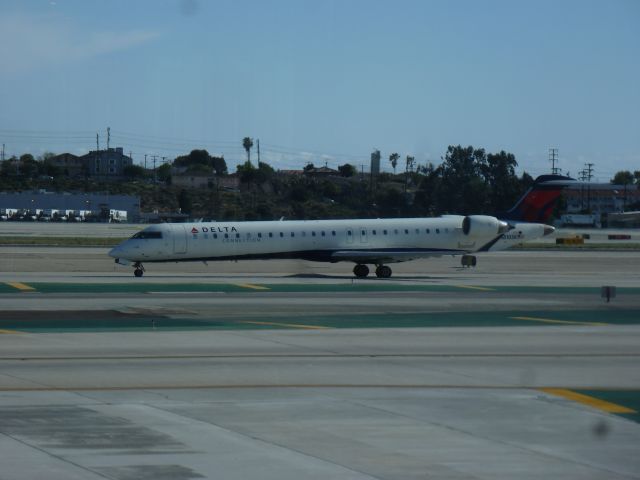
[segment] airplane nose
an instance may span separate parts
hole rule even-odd
[[[555,228],[551,226],[547,225],[545,225],[544,228],[544,234],[542,235],[546,236],[551,234],[555,232]]]
[[[121,256],[122,250],[120,246],[117,246],[113,248],[108,252],[108,255],[114,258],[118,258]]]

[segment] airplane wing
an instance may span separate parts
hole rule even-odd
[[[392,249],[388,250],[342,250],[336,251],[331,254],[331,258],[337,261],[352,261],[356,263],[371,263],[375,264],[392,263],[398,263],[420,258],[441,256],[451,254],[464,253],[456,250],[399,249]]]

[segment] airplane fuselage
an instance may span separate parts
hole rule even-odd
[[[393,263],[421,257],[448,254],[460,254],[479,250],[505,231],[505,224],[492,217],[482,216],[452,216],[433,218],[324,220],[306,221],[207,222],[152,225],[113,249],[109,254],[117,259],[132,262],[165,262],[193,260],[211,260],[265,258],[298,258],[327,262],[350,261],[361,263]],[[466,232],[463,225],[465,217],[471,219]]]

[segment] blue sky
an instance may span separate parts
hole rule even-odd
[[[96,131],[104,148],[107,126],[111,127],[111,144],[132,152],[135,162],[142,162],[145,153],[172,158],[193,148],[207,148],[211,154],[223,154],[232,168],[246,156],[240,142],[246,135],[260,140],[262,158],[278,168],[299,168],[309,161],[335,167],[346,162],[368,165],[371,150],[380,148],[386,170],[391,152],[414,155],[418,163],[438,162],[449,144],[473,145],[494,152],[504,149],[515,154],[521,168],[533,175],[549,172],[548,147],[559,147],[560,167],[576,176],[586,162],[594,162],[596,179],[607,182],[618,169],[640,170],[640,0],[595,1],[445,1],[301,0],[297,1],[97,0],[3,0],[0,4],[0,30],[5,38],[0,44],[0,137],[8,155],[48,151],[82,153],[95,147]]]

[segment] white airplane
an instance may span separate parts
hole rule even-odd
[[[493,216],[480,215],[460,216],[456,214],[433,218],[364,219],[289,221],[168,223],[152,225],[137,233],[111,250],[109,254],[118,264],[133,265],[135,277],[141,277],[145,271],[142,263],[255,259],[300,259],[332,263],[344,261],[355,263],[353,273],[360,278],[366,277],[370,271],[367,264],[376,266],[375,273],[378,278],[390,278],[393,272],[387,264],[434,256],[449,255],[463,255],[463,264],[475,265],[475,257],[469,254],[492,249],[514,226]],[[538,223],[527,225],[527,240],[554,232],[553,227]],[[539,190],[535,184],[510,212],[527,203],[528,196]]]

